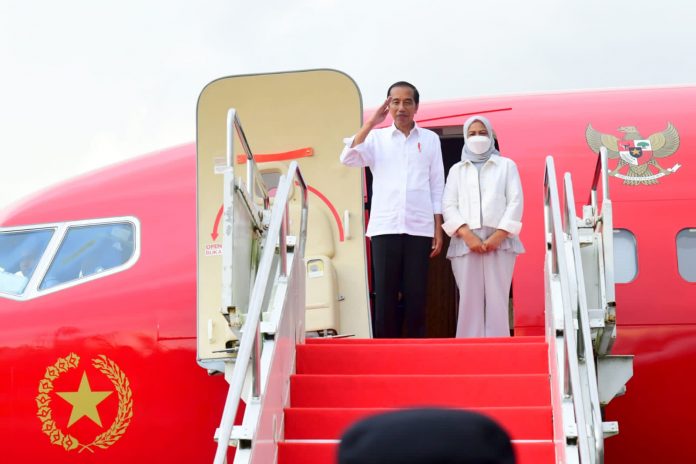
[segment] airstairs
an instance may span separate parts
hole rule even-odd
[[[397,408],[417,406],[437,406],[477,410],[499,421],[510,432],[519,463],[554,463],[554,451],[548,365],[548,346],[543,337],[514,337],[510,339],[431,339],[411,340],[309,339],[297,349],[296,373],[290,378],[290,407],[285,409],[284,441],[279,444],[279,464],[306,463],[314,464],[335,462],[335,455],[341,433],[353,422],[367,416]]]
[[[223,283],[223,315],[239,341],[226,348],[226,357],[206,368],[223,372],[230,386],[216,438],[215,464],[227,463],[230,446],[235,447],[234,463],[333,463],[342,431],[361,418],[392,409],[413,406],[439,406],[479,410],[500,422],[509,431],[520,463],[603,463],[605,438],[618,433],[618,424],[602,420],[601,408],[623,390],[632,373],[632,358],[609,355],[616,336],[613,272],[611,202],[608,194],[606,152],[601,151],[588,204],[582,207],[582,218],[577,218],[571,175],[565,174],[561,203],[553,159],[547,158],[544,185],[547,254],[545,264],[546,300],[546,328],[544,336],[478,339],[437,339],[399,340],[339,338],[304,338],[305,272],[303,260],[307,229],[307,187],[298,165],[294,161],[280,181],[272,205],[255,171],[256,165],[235,110],[229,110],[227,167],[224,171],[226,217],[235,218],[234,230],[247,230],[223,241]],[[255,240],[259,243],[259,259],[251,259],[249,298],[235,298],[234,290],[244,287],[243,276],[234,272],[236,250],[253,249]],[[232,139],[239,136],[247,156],[247,183],[233,176],[234,157]],[[303,198],[299,218],[291,219],[287,201],[292,189],[298,187]],[[298,224],[296,236],[288,235],[290,221]],[[241,423],[234,423],[241,408],[245,409]],[[255,192],[263,192],[261,201],[255,200]]]

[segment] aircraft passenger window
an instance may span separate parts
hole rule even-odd
[[[54,229],[35,229],[37,230],[25,231],[0,232],[0,292],[16,295],[22,295],[30,279],[54,232]]]
[[[40,286],[41,290],[48,289],[67,282],[92,276],[120,266],[128,261],[134,253],[134,225],[129,222],[70,227],[67,232]]]
[[[681,230],[677,235],[677,248],[678,266],[679,272],[683,279],[689,282],[696,282],[696,229],[692,228]]]
[[[614,229],[614,239],[613,243],[614,249],[614,267],[615,283],[626,283],[630,282],[636,277],[638,269],[637,250],[635,235],[627,229]]]

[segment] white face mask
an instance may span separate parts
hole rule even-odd
[[[490,148],[491,144],[491,140],[489,137],[477,135],[467,138],[466,143],[467,146],[470,151],[475,154],[480,155],[486,152]]]

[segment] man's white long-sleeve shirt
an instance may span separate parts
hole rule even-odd
[[[453,166],[449,172],[443,196],[443,212],[444,220],[443,229],[449,236],[453,236],[459,227],[465,224],[472,230],[486,226],[507,231],[510,235],[518,235],[522,226],[521,220],[523,211],[523,194],[519,174],[515,164],[511,159],[495,155],[490,157],[479,171],[470,160],[461,161]]]
[[[347,166],[370,168],[373,176],[373,193],[369,224],[365,235],[370,236],[389,234],[405,234],[430,237],[434,236],[434,214],[442,214],[442,194],[444,186],[444,171],[439,137],[433,132],[415,125],[407,137],[393,125],[385,128],[372,130],[363,143],[351,148],[353,137],[344,140],[346,145],[340,156],[340,161]]]

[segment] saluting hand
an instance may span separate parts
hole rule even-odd
[[[389,96],[380,107],[378,107],[376,111],[370,119],[369,122],[372,127],[376,126],[382,123],[386,118],[389,113],[389,106],[392,100],[392,96]]]
[[[364,124],[355,136],[351,145],[351,148],[363,143],[372,129],[384,121],[389,112],[389,106],[392,100],[390,95],[381,106],[376,111],[371,118],[364,122]]]

